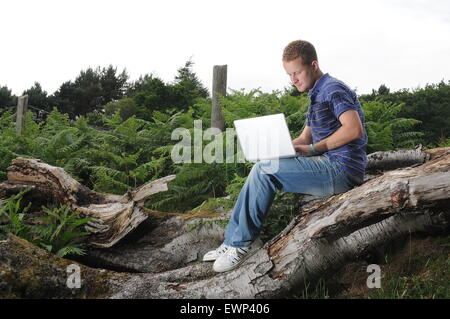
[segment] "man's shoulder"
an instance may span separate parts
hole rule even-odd
[[[329,76],[322,86],[319,93],[317,95],[315,101],[321,103],[327,103],[331,104],[338,103],[345,101],[351,103],[359,104],[358,98],[355,91],[353,90],[346,84],[342,81],[333,77]]]
[[[321,91],[322,94],[326,95],[326,98],[330,98],[333,94],[338,93],[346,93],[355,94],[354,92],[347,84],[340,80],[331,76],[329,76],[327,80],[324,84]]]

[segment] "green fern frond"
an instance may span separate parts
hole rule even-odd
[[[94,188],[96,191],[105,192],[110,192],[114,194],[122,194],[126,192],[131,187],[127,184],[121,181],[119,181],[99,170],[95,175],[95,179]],[[124,173],[120,172],[118,173],[122,174]]]
[[[107,176],[112,178],[117,181],[122,181],[122,182],[126,181],[127,177],[127,175],[123,172],[119,170],[108,167],[102,166],[92,166],[91,168],[97,177],[102,177]]]
[[[152,161],[140,165],[131,171],[130,172],[130,176],[131,176],[140,180],[147,180],[148,178],[156,173],[158,168],[158,164],[153,161]]]
[[[64,157],[69,157],[79,150],[83,147],[86,141],[86,137],[85,137],[81,136],[83,137],[78,138],[70,144],[61,148],[60,151],[61,155],[66,156]]]
[[[86,250],[82,248],[83,246],[79,244],[73,244],[63,247],[56,252],[56,255],[60,257],[63,257],[67,255],[80,255],[78,256],[84,255],[86,254]]]
[[[87,159],[79,157],[70,157],[72,158],[68,159],[63,168],[64,168],[65,171],[70,172],[72,176],[81,170],[89,167],[93,165],[87,160]]]

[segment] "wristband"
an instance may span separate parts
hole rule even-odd
[[[317,153],[313,145],[314,144],[309,144],[310,150],[311,148],[312,153],[315,153],[313,154]]]

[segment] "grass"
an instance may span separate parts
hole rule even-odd
[[[394,259],[383,267],[385,275],[381,277],[382,285],[380,289],[371,289],[368,293],[368,298],[387,299],[433,299],[450,298],[450,235],[442,238],[434,239],[429,238],[424,240],[411,240],[405,250],[403,254]]]
[[[330,297],[329,291],[328,289],[326,280],[322,279],[320,279],[315,285],[312,289],[312,286],[311,288],[309,283],[304,285],[306,286],[305,287],[301,294],[301,297],[298,299],[329,299]]]
[[[375,262],[359,261],[349,263],[338,272],[329,277],[320,279],[315,283],[306,283],[297,291],[292,292],[287,298],[292,299],[450,299],[450,234],[442,237],[410,238],[402,249],[387,247],[387,252],[384,256],[384,261],[379,264],[381,271],[381,288],[367,288],[367,277],[373,273],[367,271],[367,266]]]
[[[331,298],[397,299],[450,299],[450,234],[443,237],[410,238],[402,249],[398,252],[385,254],[384,262],[379,265],[381,269],[381,287],[369,289],[366,282],[368,275],[367,270],[368,262],[362,261],[356,262],[346,265],[337,278],[326,282],[328,290],[333,286],[339,288],[329,293]]]

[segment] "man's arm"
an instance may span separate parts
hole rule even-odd
[[[297,145],[305,144],[310,145],[308,144],[312,143],[312,135],[310,126],[305,125],[305,126],[301,134],[296,138],[292,141],[294,145],[294,147]]]
[[[363,128],[357,111],[353,110],[349,110],[344,112],[340,115],[339,120],[342,125],[340,128],[327,138],[313,145],[316,151],[320,153],[337,148],[343,145],[347,144],[363,135]],[[312,152],[309,146],[310,142],[302,145],[296,143],[295,147],[296,151],[304,153],[312,153]]]

